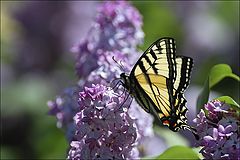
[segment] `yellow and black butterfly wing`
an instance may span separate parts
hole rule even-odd
[[[193,59],[189,57],[181,56],[176,56],[176,77],[174,83],[174,88],[176,92],[180,92],[183,93],[188,86],[190,82],[190,78],[193,65]]]
[[[189,128],[189,126],[187,124],[186,111],[187,113],[186,102],[187,102],[184,96],[184,92],[188,86],[190,82],[190,78],[193,65],[193,61],[192,58],[188,57],[180,56],[176,56],[176,78],[174,84],[173,97],[174,101],[175,115],[177,123],[176,128],[176,129],[185,128]]]
[[[170,38],[162,38],[153,43],[145,52],[140,58],[137,62],[130,74],[130,79],[134,82],[131,84],[135,84],[134,89],[139,87],[143,90],[142,93],[136,93],[136,98],[138,102],[140,101],[147,102],[151,104],[150,106],[144,106],[141,102],[141,106],[147,111],[151,105],[151,110],[161,119],[161,117],[169,117],[174,110],[173,101],[174,101],[173,96],[173,85],[175,80],[176,74],[176,64],[175,57],[176,47],[174,39]],[[144,91],[145,96],[138,97],[139,94],[143,94]],[[141,89],[136,89],[139,90]]]
[[[183,95],[184,90],[186,89],[189,83],[192,62],[190,58],[177,56],[175,55],[176,49],[175,40],[171,38],[162,38],[152,44],[145,52],[140,58],[134,67],[130,75],[133,86],[136,90],[135,96],[137,100],[143,108],[147,111],[151,110],[164,124],[169,126],[169,128],[176,132],[182,126],[186,125],[186,120],[185,115],[187,108],[185,107],[186,101]],[[189,71],[184,69],[189,67]],[[189,74],[185,75],[187,71]]]
[[[137,102],[139,99],[149,105],[146,106],[140,105],[143,106],[145,110],[147,110],[151,111],[161,120],[162,117],[167,116],[167,117],[171,115],[171,102],[170,102],[172,98],[170,94],[169,95],[169,90],[166,84],[167,84],[167,78],[160,75],[148,74],[147,75],[143,73],[136,76],[136,84],[135,88],[141,88],[137,90],[141,91],[140,92],[136,94],[142,94],[142,96],[140,97],[136,96],[137,98]],[[145,77],[147,76],[148,78]]]
[[[143,73],[146,74],[150,74],[159,75],[163,76],[172,80],[172,84],[175,80],[176,74],[176,66],[175,57],[176,47],[175,42],[173,38],[161,38],[152,44],[144,53],[139,59],[136,64],[133,68],[131,73],[130,74],[131,77],[133,77]]]

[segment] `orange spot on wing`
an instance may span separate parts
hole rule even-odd
[[[163,123],[165,125],[169,126],[169,121],[168,120],[164,120]]]

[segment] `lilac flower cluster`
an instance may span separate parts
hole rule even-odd
[[[142,23],[141,16],[136,9],[127,2],[123,1],[114,1],[110,2],[105,2],[99,7],[96,19],[87,36],[81,43],[72,49],[77,53],[76,70],[80,79],[78,83],[78,103],[76,106],[76,98],[72,99],[73,103],[66,106],[60,101],[66,99],[62,97],[53,102],[49,102],[49,106],[52,113],[57,116],[58,122],[64,126],[75,126],[74,131],[75,135],[69,138],[71,141],[68,159],[134,159],[139,157],[137,146],[141,141],[143,137],[149,136],[153,135],[152,127],[153,117],[144,112],[137,103],[133,101],[131,108],[129,100],[126,101],[127,94],[117,94],[123,91],[119,87],[117,93],[112,90],[107,89],[110,82],[118,77],[122,71],[128,72],[140,55],[136,49],[137,45],[141,43],[144,35],[141,29]],[[68,115],[68,109],[72,111]],[[120,62],[117,65],[116,61]],[[119,66],[121,63],[122,67]],[[72,130],[67,132],[72,132]]]
[[[226,104],[217,100],[213,100],[205,105],[205,110],[207,111],[207,115],[202,109],[193,122],[197,124],[196,128],[200,138],[199,140],[196,145],[204,147],[200,151],[205,159],[228,159],[226,160],[239,159],[240,157],[240,138],[238,133],[239,119],[238,119],[235,111],[234,111]]]
[[[129,71],[129,70],[135,61],[138,54],[136,47],[138,45],[143,41],[143,36],[144,34],[141,28],[142,24],[142,20],[141,16],[138,11],[127,2],[123,1],[117,1],[115,2],[106,2],[101,5],[98,10],[97,16],[95,22],[92,26],[86,38],[77,46],[73,47],[73,51],[77,53],[76,71],[79,77],[87,81],[90,86],[92,81],[97,82],[104,80],[108,82],[112,80],[117,75],[119,75],[121,71],[112,58],[114,56],[117,61],[121,60],[125,68]]]
[[[136,143],[137,134],[135,125],[134,121],[130,116],[127,111],[129,107],[127,103],[122,104],[122,99],[126,96],[120,96],[115,94],[112,90],[108,90],[105,86],[101,85],[92,85],[92,87],[90,88],[85,87],[84,91],[80,92],[79,105],[80,110],[74,118],[77,128],[76,136],[76,140],[71,142],[71,150],[70,148],[68,159],[120,159],[137,158],[138,153],[135,147]]]
[[[92,83],[99,84],[108,85],[114,79],[119,77],[122,72],[129,72],[129,71],[137,60],[141,54],[139,54],[136,48],[143,40],[143,36],[144,34],[141,28],[142,24],[142,20],[141,16],[138,11],[127,2],[123,1],[118,1],[116,2],[105,2],[99,7],[97,16],[95,22],[90,30],[87,38],[79,45],[74,47],[76,52],[78,53],[77,66],[77,72],[80,77],[84,77],[79,82],[79,86],[86,86],[91,87]],[[153,117],[145,113],[137,103],[134,100],[129,111],[130,117],[137,119],[136,122],[138,133],[138,140],[141,140],[141,137],[153,135],[152,127]],[[93,69],[88,67],[93,59],[95,60]],[[119,62],[124,68],[120,68],[113,59],[114,55],[115,60]],[[86,74],[81,70],[86,70],[90,72]],[[91,56],[86,59],[86,55]]]
[[[99,9],[99,13],[97,16],[96,22],[97,22],[100,33],[99,44],[99,48],[104,48],[108,50],[112,50],[114,48],[129,48],[134,47],[140,43],[141,43],[143,37],[143,33],[141,29],[142,25],[142,18],[138,11],[126,2],[124,1],[117,1],[113,3],[111,2],[107,2],[102,5]],[[105,44],[107,41],[107,45]]]

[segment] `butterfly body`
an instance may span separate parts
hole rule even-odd
[[[189,128],[186,122],[187,119],[185,115],[187,111],[186,104],[186,100],[183,94],[186,88],[189,86],[190,76],[193,64],[193,60],[191,58],[182,56],[175,56],[176,48],[175,42],[173,38],[161,38],[152,44],[144,53],[139,59],[131,71],[130,76],[123,73],[120,76],[123,82],[123,85],[136,100],[138,103],[146,112],[154,114],[163,124],[168,126],[172,131],[177,131],[182,128]]]

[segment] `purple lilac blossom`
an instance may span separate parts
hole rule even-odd
[[[141,28],[142,24],[141,16],[136,9],[131,6],[128,2],[120,2],[107,2],[100,6],[97,18],[95,23],[90,30],[87,39],[82,41],[88,43],[82,43],[78,46],[75,46],[75,50],[78,54],[78,61],[81,65],[81,67],[77,68],[77,73],[84,73],[84,76],[78,75],[81,77],[85,77],[84,79],[80,79],[79,86],[84,86],[91,87],[92,83],[97,84],[109,85],[110,82],[118,77],[123,72],[129,72],[141,54],[137,51],[136,47],[142,42],[143,36],[143,32]],[[131,106],[129,114],[136,119],[136,122],[139,133],[138,140],[140,140],[140,137],[151,136],[153,131],[152,132],[152,127],[153,117],[150,115],[145,113],[137,103],[133,101],[133,103]],[[122,40],[129,43],[123,43],[116,45],[114,45],[121,42],[116,38],[118,34],[124,35]],[[89,64],[92,59],[96,60],[93,64],[94,67],[89,69]],[[113,59],[113,55],[116,61],[120,63],[124,66],[123,70],[119,66]],[[115,41],[114,43],[106,43],[109,38]],[[82,71],[86,68],[88,75]],[[86,54],[91,57],[84,58]],[[80,61],[83,57],[84,61]],[[96,57],[92,58],[91,56]],[[89,62],[88,59],[91,59]],[[123,18],[116,18],[121,17]]]
[[[125,102],[126,94],[116,96],[114,92],[106,89],[110,82],[118,77],[122,71],[129,72],[135,62],[140,55],[136,48],[143,40],[143,33],[141,29],[142,23],[141,16],[136,9],[127,2],[105,2],[100,6],[95,23],[91,27],[87,37],[77,46],[71,49],[77,53],[76,71],[80,79],[78,83],[79,91],[83,90],[79,95],[79,102],[78,106],[68,105],[72,112],[68,124],[75,127],[75,136],[70,145],[68,159],[111,158],[121,158],[132,159],[140,157],[136,146],[141,143],[143,137],[149,137],[153,134],[152,127],[153,119],[151,115],[145,113],[135,101],[130,107],[130,102]],[[61,123],[65,117],[65,109],[55,102],[50,104],[51,109],[55,114],[57,113],[64,116],[58,118]],[[116,92],[123,91],[119,87]],[[120,63],[118,64],[113,60],[113,58]],[[120,65],[124,66],[124,68],[119,66]]]
[[[213,100],[205,105],[206,114],[202,109],[197,116],[193,121],[196,125],[197,131],[200,137],[199,141],[197,141],[197,146],[204,147],[200,151],[205,159],[225,159],[229,160],[236,159],[240,159],[240,145],[239,147],[240,142],[240,138],[238,134],[238,130],[239,120],[235,111],[233,110],[226,104],[217,100]]]
[[[142,43],[144,34],[141,28],[142,26],[142,18],[138,11],[127,2],[123,1],[115,2],[105,2],[99,7],[96,19],[89,31],[86,38],[78,45],[73,47],[73,51],[77,53],[77,57],[76,68],[77,73],[80,78],[85,78],[93,71],[98,68],[101,70],[108,69],[108,67],[102,67],[104,62],[111,66],[117,66],[115,62],[111,60],[114,55],[117,61],[121,60],[127,62],[131,65],[136,61],[131,59],[131,57],[137,57],[134,55],[139,53],[136,50],[136,46]],[[114,74],[110,75],[108,79],[110,79]],[[113,72],[117,69],[113,69],[112,68]],[[109,59],[106,62],[105,59]],[[106,76],[102,78],[106,78]]]
[[[133,65],[137,60],[140,55],[136,49],[137,42],[139,43],[143,40],[138,39],[142,37],[137,37],[134,35],[144,35],[138,33],[142,32],[141,27],[140,29],[141,23],[137,21],[134,25],[128,20],[130,13],[127,18],[123,18],[128,21],[124,24],[129,24],[130,28],[135,25],[137,27],[131,30],[137,30],[135,34],[126,33],[128,32],[123,28],[128,26],[126,25],[121,27],[117,29],[111,30],[115,27],[120,27],[116,25],[118,20],[114,17],[107,19],[96,19],[99,24],[95,26],[94,31],[95,33],[92,39],[90,47],[92,50],[91,54],[95,55],[97,62],[98,67],[91,72],[83,81],[81,80],[79,84],[83,86],[90,86],[94,83],[108,85],[110,81],[118,77],[122,71],[129,72]],[[136,142],[141,143],[144,136],[145,137],[149,137],[153,135],[152,125],[153,119],[151,115],[145,113],[134,100],[129,112],[130,117],[134,119],[135,127],[137,132],[137,138]],[[128,8],[125,12],[122,8],[126,6],[127,2],[108,2],[101,6],[99,10],[100,11],[99,16],[107,13],[100,13],[106,11],[109,6],[116,10],[115,12],[119,14],[124,14],[121,16],[125,17],[124,13],[125,14],[129,14],[126,11],[134,8],[130,7],[126,7]],[[133,45],[128,45],[124,46],[123,43],[120,45],[115,45],[115,43],[102,43],[107,41],[103,39],[113,39],[117,37],[113,35],[121,33],[126,35],[124,41],[128,42]],[[113,59],[113,55],[115,60],[119,62],[121,61],[120,65],[124,66],[124,69],[120,68]],[[99,29],[103,30],[103,31],[98,32],[102,34],[96,34]],[[111,36],[103,34],[101,33],[111,33]],[[136,37],[139,41],[133,41]],[[137,11],[134,11],[134,15],[138,13]],[[101,24],[105,24],[107,26],[101,26]],[[136,20],[140,20],[140,14],[138,19]],[[79,52],[80,58],[82,54]],[[108,7],[104,10],[103,7]],[[97,28],[98,25],[102,27]],[[89,38],[91,37],[91,30]],[[120,41],[115,39],[116,42]],[[122,19],[120,23],[123,23]],[[99,36],[101,38],[96,38]],[[135,36],[135,38],[131,37]],[[102,39],[98,41],[98,39]],[[136,151],[136,147],[134,150]]]
[[[132,67],[130,65],[126,63],[128,60],[126,56],[120,51],[118,50],[114,50],[116,51],[99,51],[98,59],[97,63],[99,67],[97,69],[90,73],[85,82],[84,86],[88,86],[92,84],[93,83],[108,84],[113,80],[119,75],[123,72],[121,68],[116,63],[113,59],[113,58],[119,61],[121,60],[121,63],[124,67],[125,71],[130,71],[128,70]],[[136,54],[137,54],[136,51],[131,53]]]
[[[124,1],[117,1],[115,2],[107,2],[103,4],[103,5],[99,7],[99,13],[97,16],[96,21],[98,25],[99,26],[97,26],[100,32],[99,42],[100,48],[108,49],[112,50],[114,48],[122,48],[120,49],[127,48],[136,47],[138,44],[142,42],[143,34],[142,29],[141,31],[142,23],[142,18],[138,11],[130,5],[129,4],[128,2]]]
[[[92,85],[92,88],[85,87],[84,91],[79,93],[79,106],[80,110],[74,118],[77,127],[76,136],[76,140],[71,142],[71,148],[69,152],[68,159],[129,159],[138,158],[138,154],[136,148],[136,144],[137,134],[136,127],[134,122],[135,120],[131,118],[127,111],[129,106],[128,107],[127,103],[122,104],[125,95],[119,96],[112,90],[102,85]]]

